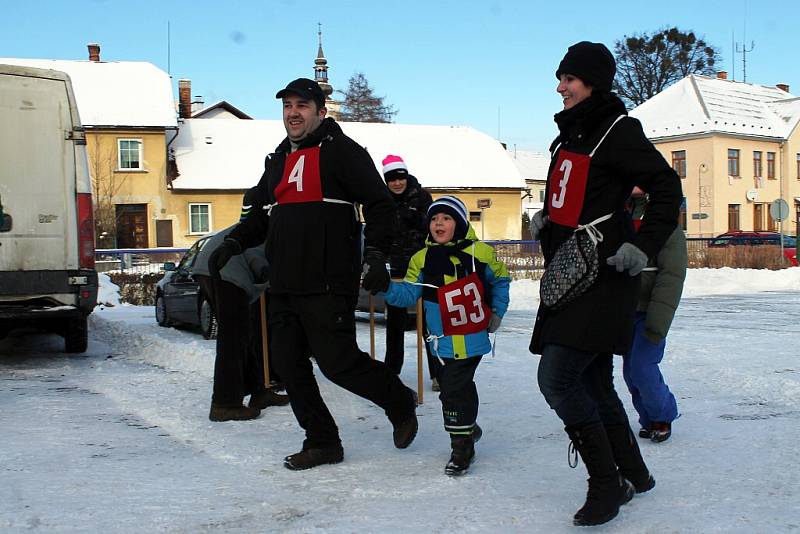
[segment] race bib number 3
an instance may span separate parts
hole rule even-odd
[[[484,290],[483,285],[475,272],[466,277],[438,288],[438,299],[444,335],[464,335],[477,333],[487,328],[491,313],[484,297]]]
[[[590,156],[561,150],[557,161],[548,179],[548,213],[551,220],[555,223],[573,228],[577,227],[584,200],[590,160]]]
[[[287,156],[281,180],[275,191],[277,204],[323,201],[320,173],[320,147],[313,147],[306,149],[298,150]]]

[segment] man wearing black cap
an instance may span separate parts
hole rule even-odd
[[[391,242],[395,206],[367,151],[345,135],[334,120],[326,117],[324,93],[316,82],[302,78],[293,81],[275,95],[283,103],[283,118],[287,136],[265,163],[265,170],[257,187],[266,209],[251,214],[235,229],[215,252],[214,265],[221,268],[231,256],[267,237],[266,249],[271,268],[269,318],[272,334],[271,347],[277,369],[286,386],[296,418],[307,434],[301,452],[285,457],[284,466],[295,471],[327,463],[337,463],[343,460],[343,450],[336,425],[321,396],[305,346],[309,348],[323,374],[336,384],[382,407],[392,423],[394,446],[405,449],[413,440],[417,431],[414,394],[381,362],[375,361],[357,347],[354,315],[361,270],[361,227],[355,204],[361,205],[365,219],[364,257],[368,267],[364,282],[389,279],[385,258]]]

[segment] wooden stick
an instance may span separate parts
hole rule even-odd
[[[270,388],[269,360],[269,345],[268,340],[267,317],[266,297],[263,292],[260,296],[261,325],[262,337],[262,349],[264,372],[264,384],[265,388]]]
[[[375,359],[375,308],[373,296],[370,292],[369,299],[369,313],[370,335],[370,354],[373,360]]]
[[[422,358],[423,346],[425,342],[423,338],[423,309],[422,298],[417,300],[416,307],[416,319],[417,341],[417,355],[418,401],[419,406],[423,404],[423,362]]]

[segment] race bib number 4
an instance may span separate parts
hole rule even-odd
[[[548,179],[548,212],[550,219],[555,223],[573,228],[577,228],[584,200],[590,160],[590,156],[561,150],[557,161]]]
[[[287,156],[281,181],[274,191],[277,204],[323,201],[320,172],[320,147],[314,147],[306,149],[298,150]]]
[[[491,313],[490,309],[485,301],[483,285],[475,272],[465,277],[438,288],[438,299],[444,335],[464,335],[477,333],[487,328]]]

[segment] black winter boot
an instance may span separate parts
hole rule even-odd
[[[451,445],[452,451],[450,459],[445,468],[445,473],[450,476],[460,476],[466,474],[471,464],[474,457],[474,441],[472,435],[451,435]]]
[[[343,450],[341,446],[336,446],[325,448],[314,448],[304,449],[298,453],[284,457],[284,467],[291,470],[303,470],[308,469],[325,464],[334,464],[342,462],[343,458]]]
[[[622,476],[632,483],[637,493],[647,492],[655,486],[655,482],[644,461],[633,433],[628,425],[620,424],[616,425],[604,425],[612,450],[614,459]]]
[[[574,445],[586,465],[589,474],[587,498],[585,503],[574,516],[573,524],[580,526],[597,525],[605,523],[617,516],[620,506],[632,499],[634,492],[632,485],[619,475],[605,429],[601,423],[592,423],[583,427],[566,429]]]

